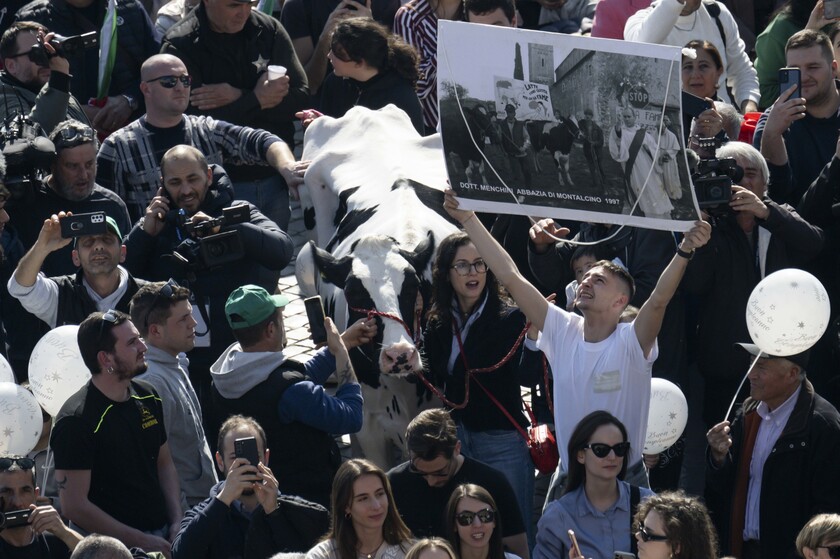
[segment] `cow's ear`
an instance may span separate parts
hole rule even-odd
[[[432,257],[434,252],[434,235],[432,231],[429,231],[426,238],[420,241],[412,252],[400,250],[400,253],[413,267],[418,276],[422,276],[424,271]]]
[[[330,253],[315,246],[314,242],[310,241],[314,263],[319,271],[322,279],[334,285],[340,289],[344,289],[347,277],[351,271],[352,261],[352,257],[348,256],[337,259]]]

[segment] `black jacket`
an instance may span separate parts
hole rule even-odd
[[[163,281],[174,278],[191,289],[196,297],[209,302],[209,313],[211,336],[211,352],[214,358],[235,340],[224,313],[224,304],[232,291],[241,285],[266,283],[259,281],[270,276],[265,270],[282,270],[291,260],[293,249],[291,238],[254,206],[244,201],[234,200],[230,181],[221,169],[214,165],[214,181],[199,209],[210,217],[220,217],[224,208],[245,203],[249,206],[250,219],[246,223],[222,226],[221,232],[238,231],[244,251],[244,257],[239,261],[217,268],[199,270],[195,272],[195,278],[192,282],[182,266],[177,265],[172,253],[181,242],[179,235],[185,237],[178,227],[168,223],[158,236],[154,237],[144,231],[141,219],[133,228],[125,241],[127,255],[124,266],[136,277],[142,277],[151,281]],[[270,292],[274,292],[276,285],[261,285]]]
[[[117,51],[108,94],[112,95],[129,94],[139,103],[140,109],[135,114],[142,114],[143,98],[139,90],[140,68],[143,62],[159,51],[159,39],[145,10],[137,0],[116,0],[118,24],[117,31]],[[95,30],[100,36],[108,0],[95,0],[97,5],[95,22],[86,18],[84,10],[73,8],[64,0],[34,0],[21,8],[16,15],[16,21],[33,21],[43,24],[49,30],[68,37]],[[97,85],[99,54],[98,47],[78,51],[69,57],[71,77],[71,92],[82,104],[97,96]]]
[[[295,113],[306,108],[309,103],[308,86],[306,74],[297,57],[288,34],[276,19],[257,10],[252,11],[242,31],[234,34],[222,34],[211,31],[203,2],[190,14],[171,28],[164,37],[161,52],[172,54],[183,60],[193,80],[194,89],[205,84],[227,83],[242,90],[242,95],[232,103],[209,111],[198,111],[191,106],[191,111],[235,124],[267,130],[277,135],[290,146],[294,146],[294,131]],[[287,95],[278,105],[263,110],[253,90],[268,65],[281,65],[287,68],[291,86]],[[236,181],[249,180],[244,175],[262,178],[274,174],[273,169],[262,167],[228,169]]]
[[[799,531],[813,515],[823,512],[840,512],[840,478],[837,474],[837,465],[840,461],[840,415],[832,405],[816,394],[810,382],[805,380],[791,415],[765,463],[762,476],[759,519],[760,535],[760,556],[764,559],[784,559],[796,557],[794,542]],[[759,402],[748,398],[730,426],[733,445],[724,463],[718,470],[707,464],[706,500],[720,536],[722,555],[730,554],[730,513],[744,434],[744,415],[755,412]]]
[[[98,310],[96,304],[91,298],[86,288],[82,282],[83,278],[83,271],[79,270],[75,275],[69,275],[50,278],[57,283],[59,296],[58,301],[58,310],[56,326],[79,324],[93,312]],[[114,309],[128,313],[130,301],[134,295],[146,282],[142,280],[137,280],[129,274],[126,292],[116,305]]]
[[[282,495],[278,496],[278,509],[267,516],[260,505],[253,513],[250,520],[234,507],[229,507],[216,498],[225,485],[223,480],[213,487],[209,498],[184,513],[180,529],[172,545],[173,559],[227,559],[244,557],[248,559],[264,559],[278,552],[294,552],[303,553],[309,550],[328,529],[329,517],[327,510],[322,506],[297,497]]]
[[[415,129],[422,135],[425,131],[421,106],[414,85],[393,70],[387,70],[364,82],[348,78],[341,78],[332,73],[327,76],[321,88],[321,110],[324,114],[337,118],[341,117],[353,106],[362,106],[375,111],[389,104],[393,104],[407,113]]]

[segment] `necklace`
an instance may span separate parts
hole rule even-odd
[[[365,559],[374,559],[377,552],[382,546],[384,541],[379,544],[370,552],[365,552],[359,549],[359,557]]]
[[[696,25],[698,16],[697,15],[697,11],[696,9],[693,13],[694,17],[690,28],[683,28],[676,24],[675,23],[675,28],[682,31],[693,31]]]

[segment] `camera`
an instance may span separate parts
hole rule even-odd
[[[0,530],[16,528],[27,525],[32,511],[29,509],[22,509],[24,510],[19,510],[4,512],[0,512]]]
[[[56,156],[55,146],[43,133],[41,127],[27,116],[20,113],[15,113],[6,119],[0,132],[0,146],[7,165],[4,183],[10,192],[11,200],[19,200],[25,197],[28,192],[32,192],[39,185],[51,166]]]
[[[721,159],[700,159],[696,170],[691,176],[699,207],[711,216],[720,217],[729,213],[730,209],[728,205],[732,195],[732,185],[741,181],[744,174],[743,168],[739,166],[733,158],[725,158]]]
[[[98,39],[96,30],[82,34],[68,37],[55,34],[49,43],[56,52],[53,54],[48,52],[44,46],[43,40],[39,40],[38,44],[34,45],[28,53],[29,59],[34,63],[40,66],[45,67],[49,66],[49,58],[56,56],[67,58],[82,50],[93,48],[98,46]]]
[[[174,221],[176,226],[182,231],[190,235],[206,235],[196,238],[188,237],[177,246],[173,253],[174,258],[187,270],[192,272],[210,269],[242,259],[244,255],[244,248],[238,231],[227,231],[210,235],[206,234],[216,227],[244,223],[250,221],[250,211],[247,203],[236,206],[224,208],[220,217],[195,223],[181,210],[168,212],[166,220],[170,222]]]

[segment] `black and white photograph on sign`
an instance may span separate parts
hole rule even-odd
[[[630,225],[663,230],[685,231],[700,215],[691,184],[681,126],[681,50],[673,47],[578,37],[568,35],[441,21],[438,36],[438,77],[441,134],[450,182],[464,208],[490,212]],[[480,59],[469,53],[482,52]]]

